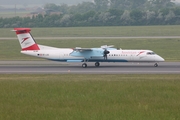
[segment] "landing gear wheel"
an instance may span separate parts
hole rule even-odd
[[[87,66],[86,62],[85,64],[84,62],[82,65],[83,68],[86,68]]]
[[[100,63],[99,62],[95,62],[95,66],[98,67],[100,66]]]
[[[154,67],[158,67],[158,64],[156,63],[155,62]]]

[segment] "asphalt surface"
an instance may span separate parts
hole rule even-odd
[[[102,64],[98,67],[96,67],[95,68],[94,63],[88,63],[87,62],[88,66],[87,68],[83,68],[81,67],[82,63],[66,63],[50,61],[0,61],[0,74],[48,74],[180,74],[180,62],[166,62],[158,63],[159,65],[158,67],[154,67],[154,63],[99,63]]]
[[[100,39],[156,39],[154,38],[159,39],[174,38],[180,38],[180,36],[134,36],[126,37],[128,36],[113,37],[109,37],[105,36],[107,37],[34,37],[34,39],[39,40],[39,39],[48,40],[54,40],[58,39],[61,40],[74,39],[78,39],[76,40],[80,39],[84,39],[89,40],[87,39],[91,40],[94,39],[92,40],[97,39],[97,40]],[[17,37],[0,37],[0,40],[17,40]]]

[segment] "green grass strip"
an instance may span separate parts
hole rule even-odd
[[[36,37],[111,37],[130,36],[171,36],[179,36],[180,34],[180,25],[165,25],[163,26],[115,26],[97,27],[65,27],[47,28],[31,28],[32,30],[32,35]],[[0,37],[15,37],[15,33],[10,31],[14,28],[0,28]]]
[[[41,75],[0,75],[0,119],[5,120],[25,120],[47,120],[51,119],[56,120],[98,120],[117,120],[146,120],[176,120],[180,119],[179,109],[180,103],[180,75],[81,75],[65,74],[59,75],[55,74],[51,75],[47,74]]]

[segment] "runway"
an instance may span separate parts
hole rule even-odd
[[[180,74],[180,62],[165,62],[159,63],[159,66],[157,67],[153,67],[154,63],[99,63],[101,64],[100,67],[96,67],[95,68],[94,63],[88,63],[88,67],[86,68],[82,68],[81,65],[83,63],[65,63],[50,61],[0,61],[0,74]]]
[[[78,40],[82,39],[91,40],[97,39],[95,40],[110,39],[164,39],[171,38],[169,39],[173,38],[172,39],[176,38],[180,38],[180,36],[129,36],[131,37],[125,36],[113,37],[109,37],[105,36],[107,37],[34,37],[34,39],[39,40],[65,40],[69,39]],[[0,40],[17,40],[17,37],[0,37]]]

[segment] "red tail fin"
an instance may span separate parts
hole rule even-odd
[[[14,28],[15,33],[16,32],[19,42],[21,46],[22,50],[40,50],[39,45],[38,47],[38,43],[37,45],[35,41],[33,38],[30,33],[31,29],[29,28]]]

